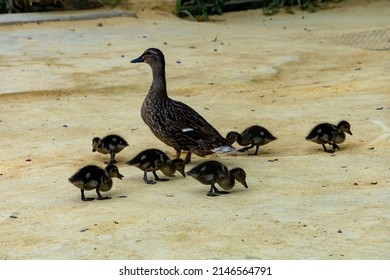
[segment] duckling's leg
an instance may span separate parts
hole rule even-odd
[[[98,197],[97,199],[100,200],[104,200],[111,199],[111,197],[105,196],[107,197],[103,197],[100,193],[99,188],[96,188],[96,190]]]
[[[84,201],[91,201],[95,199],[93,198],[86,198],[84,194],[84,190],[81,189],[81,200]]]
[[[207,192],[207,196],[219,196],[221,194],[229,194],[229,192],[224,191],[220,191],[215,187],[215,183],[213,183],[212,182],[211,187],[208,193]]]
[[[325,146],[325,144],[322,144],[324,151],[328,153],[334,153],[334,150],[328,150]]]
[[[238,151],[243,152],[247,151],[251,149],[255,146],[255,144],[251,144],[253,145],[248,146],[238,150]],[[256,146],[256,152],[253,154],[248,154],[251,155],[257,155],[257,152],[259,148],[260,147]]]
[[[118,162],[115,160],[115,152],[114,154],[111,150],[110,152],[110,161],[109,162],[105,162],[105,164],[114,164]]]
[[[256,150],[254,154],[252,155],[257,155],[259,148],[260,145],[256,145]]]
[[[154,171],[152,172],[154,176],[156,181],[169,181],[169,179],[163,179],[159,178],[156,172]]]
[[[156,182],[152,180],[148,180],[147,176],[147,172],[148,171],[144,170],[144,174],[143,179],[146,184],[155,184]]]
[[[207,196],[218,196],[220,195],[216,193],[218,193],[218,189],[215,187],[214,183],[212,183],[209,191],[207,194]]]

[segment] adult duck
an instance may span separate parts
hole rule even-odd
[[[192,153],[202,157],[214,153],[228,153],[236,150],[217,130],[198,113],[193,109],[187,105],[181,102],[173,100],[167,96],[165,69],[165,61],[163,53],[159,49],[153,48],[149,48],[139,57],[131,61],[131,63],[137,63],[144,62],[150,65],[152,70],[153,78],[151,86],[141,108],[141,116],[143,120],[148,126],[154,135],[165,144],[172,147],[176,150],[176,158],[180,158],[181,151],[188,151],[185,160],[185,164],[190,162]]]

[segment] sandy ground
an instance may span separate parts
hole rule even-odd
[[[390,83],[389,50],[390,2],[384,1],[344,1],[331,9],[312,14],[298,11],[293,15],[282,13],[266,18],[260,9],[214,16],[212,22],[199,23],[179,19],[163,12],[139,12],[136,17],[131,17],[0,26],[0,109],[1,145],[0,180],[1,189],[0,224],[1,259],[390,259],[390,253]],[[264,125],[279,139],[263,147],[258,156],[210,156],[231,167],[240,166],[246,170],[249,189],[236,185],[228,196],[206,197],[208,188],[193,179],[177,176],[169,181],[150,186],[143,183],[141,171],[123,163],[143,149],[157,147],[174,156],[174,151],[157,140],[141,120],[140,108],[151,81],[151,69],[145,64],[130,64],[130,59],[138,57],[147,47],[158,47],[165,53],[168,90],[171,97],[189,104],[204,116],[224,135],[231,130],[241,130],[253,124]],[[113,189],[107,193],[112,200],[86,202],[80,201],[80,192],[66,180],[83,165],[96,164],[102,166],[107,156],[91,152],[91,138],[117,132],[131,144],[117,156],[119,169],[125,178],[121,181],[115,179]],[[321,146],[304,141],[304,137],[315,124],[325,121],[336,123],[344,118],[352,124],[352,134],[334,155],[323,153]],[[195,156],[187,170],[205,160]]]

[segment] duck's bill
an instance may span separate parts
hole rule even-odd
[[[131,60],[131,63],[139,63],[144,62],[144,59],[141,57]]]

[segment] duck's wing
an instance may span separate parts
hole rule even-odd
[[[228,169],[222,164],[216,161],[207,161],[193,168],[189,171],[188,170],[187,175],[192,176],[201,182],[205,184],[207,184],[211,182],[216,182],[221,178],[225,176],[228,171]]]
[[[124,147],[128,146],[128,143],[121,137],[117,135],[107,135],[109,136],[104,137],[101,142],[103,143],[105,149],[109,151],[119,150],[124,148]]]
[[[210,150],[223,146],[227,146],[231,147],[230,143],[207,121],[202,116],[189,106],[179,101],[172,102],[173,107],[171,112],[168,112],[166,118],[168,127],[170,127],[172,131],[172,135],[184,143],[188,146],[200,146],[201,149]]]
[[[318,125],[312,129],[312,130],[307,137],[306,135],[306,140],[312,141],[314,142],[318,141],[322,141],[327,143],[331,141],[333,137],[335,132],[337,131],[337,127],[334,125],[326,123],[324,123]]]

